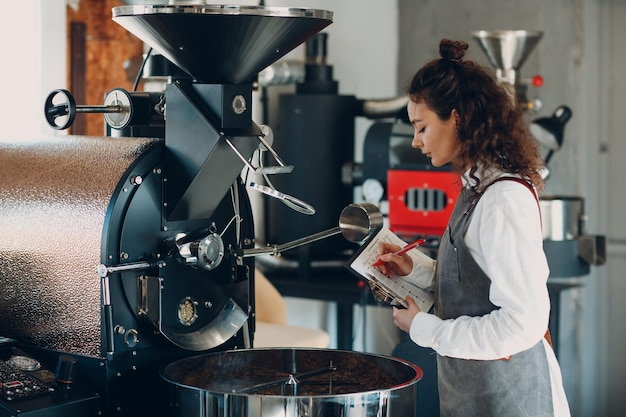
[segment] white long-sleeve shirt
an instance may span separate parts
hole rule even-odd
[[[476,205],[464,240],[474,259],[491,280],[489,297],[491,302],[500,308],[480,317],[461,316],[455,319],[443,320],[432,314],[420,312],[413,319],[409,333],[412,340],[420,346],[431,347],[440,355],[473,360],[496,360],[518,353],[531,347],[541,339],[546,350],[550,370],[555,416],[570,416],[569,409],[563,388],[560,369],[552,348],[543,338],[548,324],[550,305],[547,283],[549,270],[543,248],[539,207],[536,200],[527,187],[514,181],[501,181],[492,185],[484,194]],[[467,186],[468,181],[464,178],[463,185]],[[483,185],[491,181],[485,180]]]

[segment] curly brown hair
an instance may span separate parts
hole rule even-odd
[[[460,119],[458,134],[461,144],[461,149],[454,167],[459,172],[470,166],[470,176],[478,181],[474,189],[480,190],[480,181],[475,175],[479,166],[486,168],[498,168],[506,172],[520,175],[530,180],[537,189],[543,189],[543,180],[540,173],[543,163],[540,157],[538,148],[529,132],[523,113],[508,90],[498,81],[491,70],[470,60],[462,60],[469,47],[466,42],[442,39],[439,48],[441,59],[434,59],[421,68],[414,76],[407,91],[411,100],[417,103],[424,103],[444,121],[450,119],[453,108],[458,112]]]

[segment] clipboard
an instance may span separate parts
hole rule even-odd
[[[378,243],[382,241],[396,244],[402,247],[407,244],[389,229],[384,227],[377,230],[371,237],[367,239],[349,260],[346,264],[347,269],[367,283],[376,301],[380,303],[406,309],[406,297],[411,296],[416,302],[421,311],[429,311],[434,301],[434,295],[432,291],[436,261],[417,249],[407,252],[413,261],[414,267],[413,273],[405,277],[398,276],[393,278],[386,277],[378,268],[371,265],[378,259],[379,253]]]

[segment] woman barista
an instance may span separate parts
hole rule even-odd
[[[520,110],[510,95],[487,68],[463,59],[468,47],[467,43],[444,40],[440,43],[440,58],[429,62],[415,74],[408,91],[410,98],[407,108],[409,119],[415,130],[412,145],[430,158],[433,165],[438,167],[449,163],[460,173],[463,187],[439,247],[435,277],[435,314],[419,310],[413,299],[407,298],[408,309],[393,309],[394,324],[408,333],[414,342],[437,351],[438,380],[441,416],[511,417],[520,416],[570,416],[569,409],[563,388],[559,366],[546,334],[550,305],[546,282],[549,274],[543,247],[537,192],[543,185],[539,172],[541,162]],[[388,276],[398,275],[410,277],[413,267],[409,255],[395,256],[398,246],[382,244],[380,270]]]

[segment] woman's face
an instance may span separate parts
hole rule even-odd
[[[453,161],[457,156],[460,150],[460,141],[457,135],[457,128],[459,117],[457,111],[453,110],[450,118],[446,121],[441,120],[436,113],[429,109],[427,105],[423,102],[417,103],[410,100],[407,106],[407,110],[410,122],[414,128],[414,136],[412,142],[413,147],[421,150],[423,154],[430,158],[433,166],[439,167]]]

